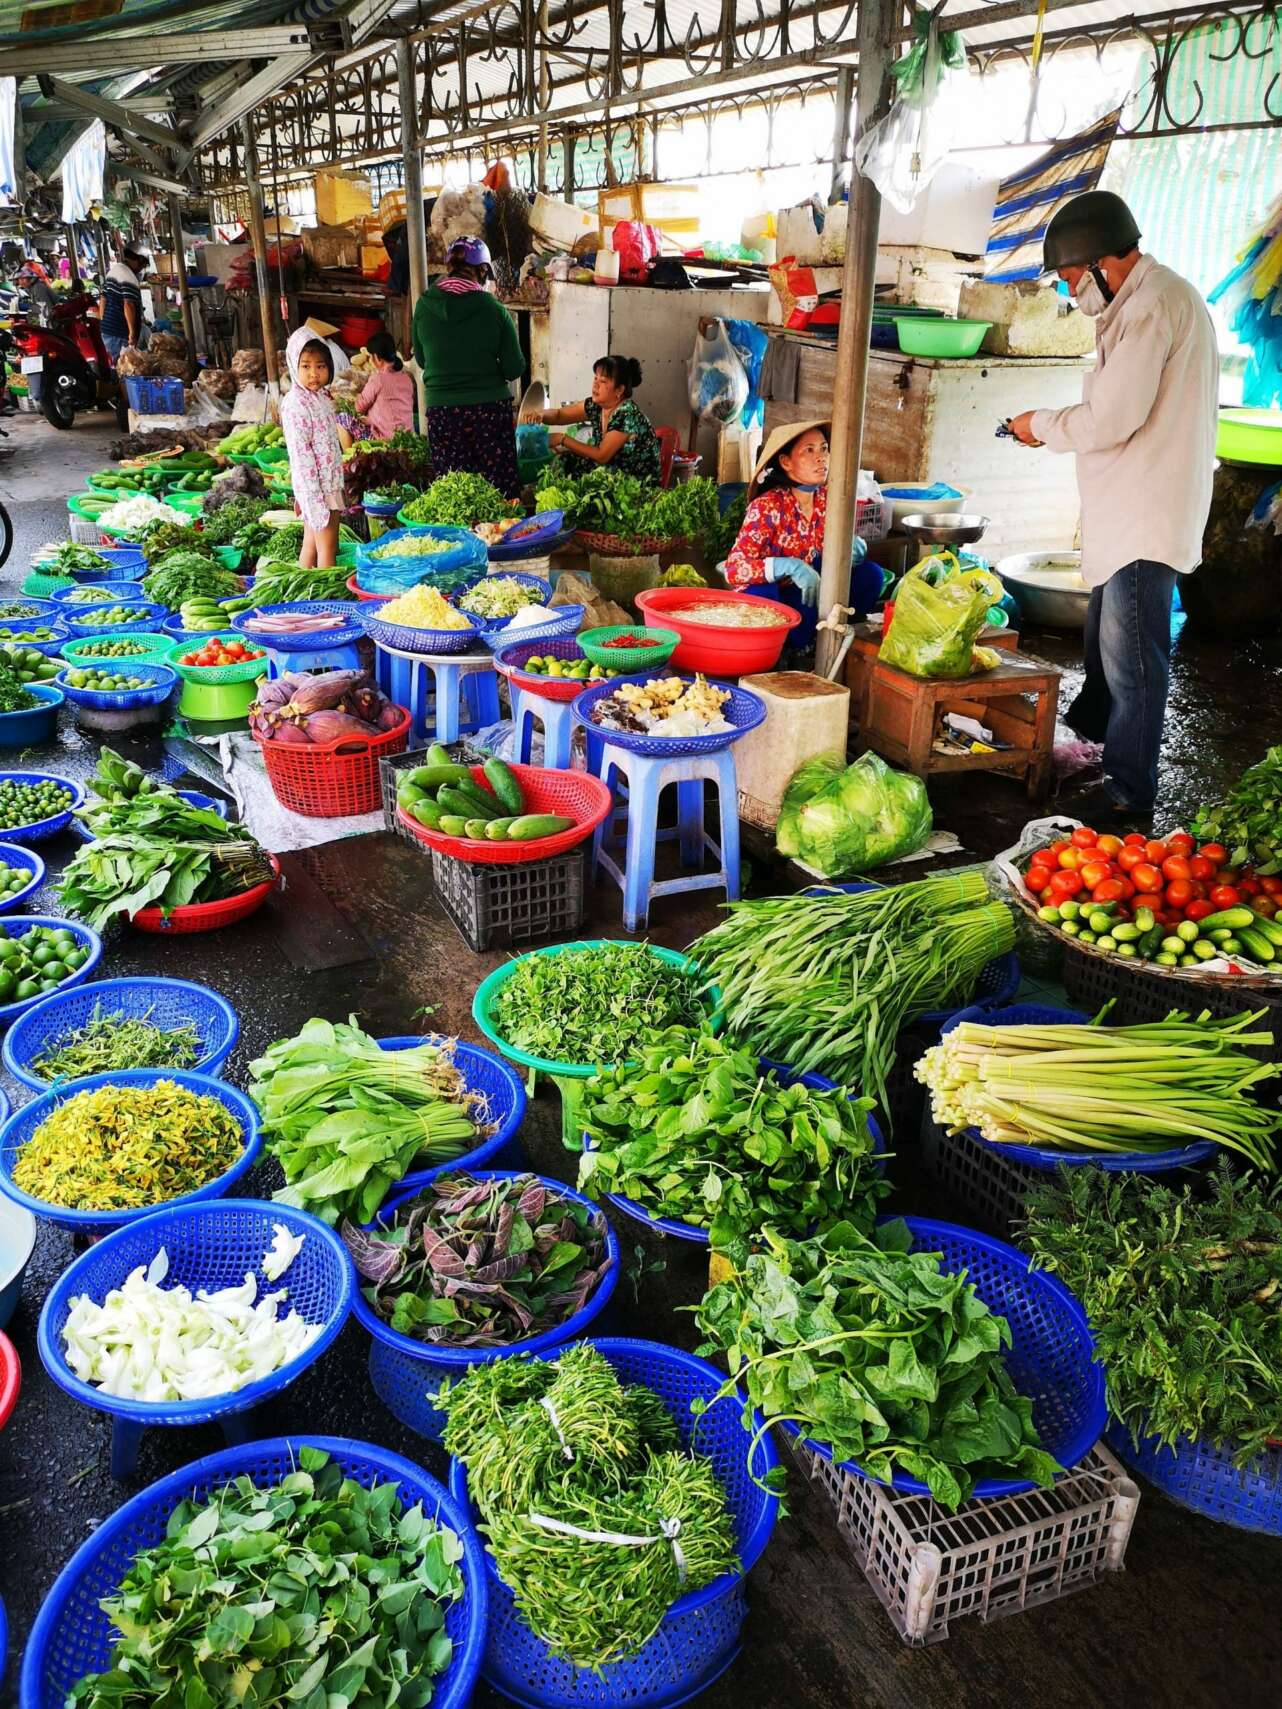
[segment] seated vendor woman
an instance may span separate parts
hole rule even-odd
[[[660,480],[660,445],[651,423],[632,399],[632,392],[642,383],[641,365],[632,357],[606,355],[594,364],[591,397],[558,409],[546,411],[534,418],[548,426],[562,426],[587,422],[591,436],[586,441],[555,433],[549,436],[549,447],[574,468],[576,459],[636,476],[656,486]]]
[[[754,471],[744,521],[723,568],[731,587],[745,589],[765,583],[792,583],[802,603],[811,607],[817,604],[824,539],[828,466],[828,421],[793,423],[771,432]]]

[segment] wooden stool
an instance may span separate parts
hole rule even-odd
[[[852,695],[851,713],[856,725],[861,727],[866,719],[868,687],[871,679],[870,666],[878,657],[883,631],[881,627],[862,623],[853,626],[851,647],[846,660],[846,680]],[[979,637],[979,644],[1003,651],[1018,651],[1019,634],[1016,630],[986,627]]]
[[[856,705],[862,704],[859,726],[861,745],[923,777],[954,772],[989,771],[1024,777],[1028,798],[1042,801],[1049,790],[1060,672],[1045,663],[1017,653],[993,670],[962,679],[922,681],[873,657],[864,666],[867,681],[852,690]],[[938,753],[933,745],[942,716],[948,712],[977,719],[1010,746],[1001,750],[973,753]]]

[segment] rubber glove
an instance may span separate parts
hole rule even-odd
[[[866,542],[856,534],[852,539],[851,560],[852,568],[860,564],[866,559],[868,550]]]
[[[819,573],[806,562],[794,557],[773,557],[766,560],[766,579],[772,583],[790,579],[796,588],[804,606],[817,606],[820,579]]]

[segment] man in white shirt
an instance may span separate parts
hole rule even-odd
[[[1104,735],[1105,784],[1094,800],[1077,804],[1098,820],[1146,817],[1156,805],[1159,755],[1169,681],[1170,617],[1175,576],[1197,568],[1211,499],[1218,403],[1219,357],[1215,330],[1204,301],[1192,285],[1139,250],[1140,231],[1122,199],[1098,190],[1076,197],[1059,208],[1046,228],[1044,266],[1066,281],[1081,310],[1097,319],[1097,364],[1083,382],[1083,403],[1063,409],[1029,411],[1013,419],[1011,429],[1023,443],[1075,454],[1082,513],[1082,574],[1091,591],[1085,637],[1087,683],[1067,718],[1082,735]]]

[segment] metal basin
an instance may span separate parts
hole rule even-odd
[[[973,543],[981,538],[989,523],[989,518],[978,514],[949,512],[915,513],[901,518],[897,526],[920,544],[933,545],[949,545]]]
[[[1004,586],[1018,603],[1022,619],[1029,623],[1046,627],[1081,630],[1084,626],[1090,593],[1080,574],[1080,551],[1065,551],[1057,553],[1037,553],[1017,555],[1000,560],[994,568]]]

